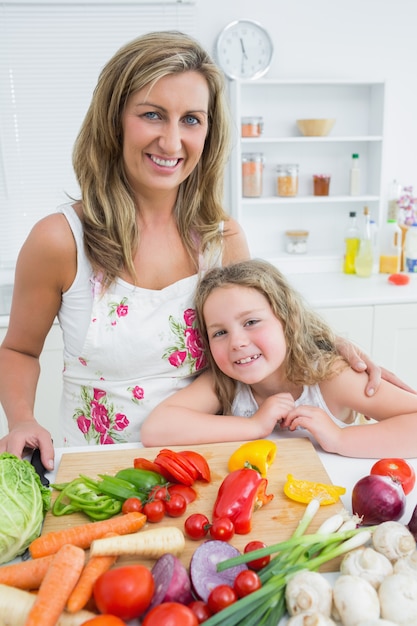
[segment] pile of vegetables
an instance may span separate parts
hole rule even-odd
[[[0,459],[0,563],[5,563],[24,553],[32,540],[39,536],[45,515],[50,508],[51,498],[50,490],[42,485],[34,467],[28,462],[8,453],[2,453]]]

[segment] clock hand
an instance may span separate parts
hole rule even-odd
[[[247,59],[248,58],[245,50],[243,39],[240,36],[240,42],[243,55],[243,57]]]

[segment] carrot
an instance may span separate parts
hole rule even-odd
[[[118,555],[136,555],[145,558],[157,558],[168,552],[177,556],[181,554],[185,547],[185,540],[183,532],[178,527],[167,527],[156,528],[137,533],[127,534],[123,536],[103,538],[92,541],[89,553],[93,556]]]
[[[0,584],[8,585],[14,587],[25,590],[34,590],[38,589],[54,556],[53,554],[39,559],[23,561],[17,563],[7,564],[0,567]]]
[[[85,607],[92,595],[94,585],[99,576],[111,568],[117,559],[117,555],[103,556],[91,556],[91,554],[67,602],[67,610],[71,613],[75,613]],[[115,533],[107,533],[104,537],[119,536]]]
[[[124,534],[133,533],[143,527],[146,521],[146,516],[138,512],[134,512],[111,518],[107,520],[86,523],[82,525],[74,526],[58,531],[52,531],[35,539],[29,546],[29,550],[33,559],[56,553],[64,544],[72,544],[84,549],[88,549],[92,541],[100,538],[110,532],[122,535]]]
[[[0,622],[1,626],[25,626],[30,611],[36,599],[36,595],[27,591],[0,584]],[[56,626],[82,626],[86,621],[97,616],[90,611],[82,610],[75,614],[62,613],[56,622]],[[60,586],[56,581],[56,589]]]
[[[40,586],[33,605],[29,613],[25,626],[54,626],[65,607],[68,599],[79,578],[85,562],[85,553],[83,549],[77,546],[70,544],[64,544],[55,555]]]

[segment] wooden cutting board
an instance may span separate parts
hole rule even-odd
[[[332,483],[313,446],[308,438],[277,439],[277,455],[273,465],[268,470],[268,493],[274,494],[273,500],[253,514],[253,525],[251,533],[246,535],[235,535],[230,543],[240,550],[251,540],[262,540],[268,545],[288,539],[295,529],[305,510],[305,505],[292,501],[285,496],[282,490],[288,474],[293,474],[296,478],[326,483]],[[70,481],[82,474],[95,478],[100,474],[107,473],[113,475],[120,469],[133,466],[133,458],[138,457],[145,457],[153,461],[160,448],[143,448],[120,450],[113,450],[110,445],[108,450],[92,451],[88,449],[81,453],[64,453],[56,477],[57,483]],[[197,500],[188,505],[186,513],[182,518],[165,517],[158,525],[177,526],[182,529],[186,516],[195,512],[204,513],[210,520],[213,506],[219,486],[227,473],[227,463],[230,456],[241,442],[219,444],[169,447],[174,450],[193,449],[204,455],[210,466],[212,477],[211,483],[196,482],[194,486],[198,494]],[[73,514],[56,518],[49,511],[46,516],[42,534],[86,522],[88,518],[82,514]],[[314,532],[322,521],[342,508],[341,501],[335,504],[321,507],[314,519],[308,532]],[[192,554],[200,542],[186,539],[186,547],[182,557],[183,562],[187,567]],[[118,565],[137,562],[152,566],[153,562],[134,558],[122,558],[118,559]],[[322,571],[334,571],[337,565],[333,562],[324,566]],[[155,526],[149,523],[143,529]],[[53,498],[58,494],[54,491]]]

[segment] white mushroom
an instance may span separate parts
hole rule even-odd
[[[402,572],[411,574],[417,577],[417,549],[409,555],[399,559],[395,562],[393,567],[394,573]]]
[[[370,547],[361,547],[346,554],[343,559],[340,565],[340,572],[343,574],[357,575],[365,579],[377,589],[384,578],[393,573],[393,567],[391,562],[386,556]]]
[[[416,626],[417,622],[417,577],[402,572],[386,577],[380,586],[378,592],[381,609],[381,616],[385,619],[394,621],[398,626]]]
[[[287,622],[287,626],[336,626],[336,624],[331,618],[326,616],[321,613],[314,611],[307,611],[309,612],[298,613],[300,614],[291,617]]]
[[[373,547],[379,552],[385,555],[391,561],[395,561],[400,558],[411,554],[416,548],[416,542],[413,536],[406,526],[398,522],[388,521],[380,524],[376,527],[372,535],[372,539]]]
[[[305,570],[302,570],[293,576],[287,584],[285,594],[287,610],[290,616],[296,615],[299,613],[309,611],[316,611],[321,613],[326,616],[330,617],[332,604],[332,587],[330,583],[324,576],[317,572]]]
[[[377,593],[374,587],[367,581],[359,576],[349,575],[342,575],[335,581],[333,593],[333,599],[336,611],[335,612],[344,626],[358,626],[360,622],[366,619],[376,619],[380,617],[380,607]]]

